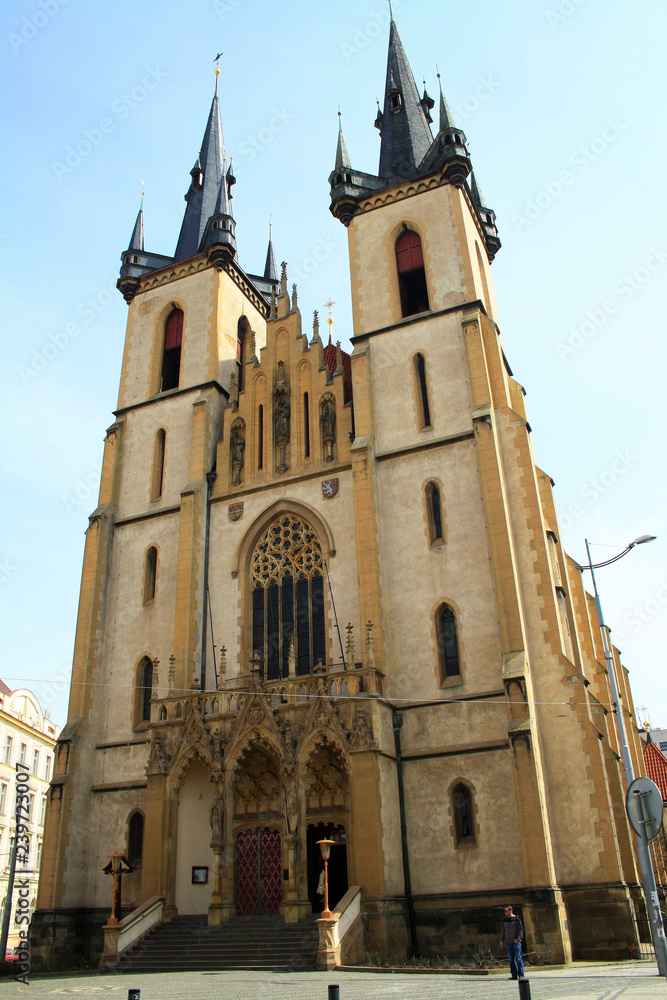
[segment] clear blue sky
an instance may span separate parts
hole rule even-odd
[[[222,50],[220,89],[225,140],[237,177],[234,202],[240,262],[250,272],[263,269],[270,213],[278,260],[287,259],[305,320],[334,298],[335,334],[345,343],[352,331],[345,229],[328,212],[328,179],[335,153],[338,102],[352,163],[363,171],[377,169],[376,97],[382,97],[388,32],[386,0],[339,0],[334,4],[234,0],[86,3],[81,0],[8,0],[0,13],[4,134],[0,247],[5,354],[2,411],[0,588],[4,654],[0,677],[32,687],[59,722],[64,723],[86,521],[95,506],[103,437],[116,403],[127,306],[114,288],[121,252],[128,242],[145,180],[146,247],[154,252],[174,252],[187,188],[214,90],[213,57]],[[455,116],[466,132],[485,200],[496,210],[503,247],[492,268],[506,350],[515,375],[526,388],[537,463],[554,478],[564,544],[576,559],[584,559],[584,537],[595,541],[594,558],[604,559],[640,533],[659,536],[598,576],[605,610],[632,676],[636,703],[648,705],[652,723],[667,727],[667,569],[665,559],[664,307],[667,265],[664,211],[664,47],[667,7],[656,0],[516,0],[506,3],[470,0],[464,5],[432,0],[395,0],[394,13],[418,83],[437,94],[436,63]]]

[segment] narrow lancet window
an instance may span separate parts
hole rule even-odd
[[[306,458],[310,457],[310,431],[309,408],[309,394],[305,391],[303,399],[304,425],[304,457]]]
[[[429,530],[429,540],[431,545],[438,541],[444,541],[442,519],[442,501],[439,487],[436,483],[432,482],[426,486],[426,496]]]
[[[440,665],[441,680],[444,681],[450,678],[460,676],[460,665],[456,619],[452,610],[444,605],[439,611],[437,617],[437,628],[438,650]]]
[[[263,468],[264,433],[264,408],[261,403],[258,408],[258,454],[257,467],[259,471]]]
[[[157,551],[155,547],[150,547],[146,555],[144,583],[144,604],[153,600],[155,596],[156,584],[157,558]]]
[[[465,784],[459,783],[454,788],[452,794],[452,806],[454,817],[456,840],[457,846],[475,843],[475,833],[473,803],[471,791]]]
[[[415,365],[419,397],[421,412],[422,427],[431,427],[431,418],[428,391],[426,372],[426,364],[423,354],[419,353],[415,356]]]
[[[151,500],[156,500],[160,498],[163,492],[164,470],[166,438],[166,433],[164,429],[159,429],[156,435],[154,451],[153,470],[151,486]]]

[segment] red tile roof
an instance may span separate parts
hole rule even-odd
[[[352,396],[351,362],[350,355],[341,349],[342,360],[345,383],[347,387],[346,397],[351,400]],[[336,346],[332,343],[328,343],[323,352],[325,363],[328,367],[332,376],[337,369],[336,358]]]
[[[661,791],[663,800],[667,802],[667,758],[655,743],[652,742],[643,744],[643,753],[647,776],[654,781]]]

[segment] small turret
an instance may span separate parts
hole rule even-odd
[[[171,262],[172,258],[161,255],[146,253],[144,246],[144,222],[143,205],[144,195],[142,191],[141,205],[137,216],[128,248],[121,255],[122,264],[117,286],[128,303],[132,300],[139,287],[141,276],[153,270],[158,269]]]
[[[278,274],[276,260],[272,240],[272,224],[270,221],[269,226],[269,240],[263,277],[269,281],[277,283],[279,279]]]
[[[484,228],[485,240],[488,255],[490,260],[494,258],[501,245],[496,224],[496,217],[495,212],[486,205],[473,170],[471,171],[470,178],[470,189],[473,202],[478,212]]]

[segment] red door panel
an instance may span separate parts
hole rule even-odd
[[[275,914],[279,912],[279,907],[282,897],[282,872],[281,839],[279,831],[265,828],[254,828],[240,832],[236,839],[237,910],[239,915]]]

